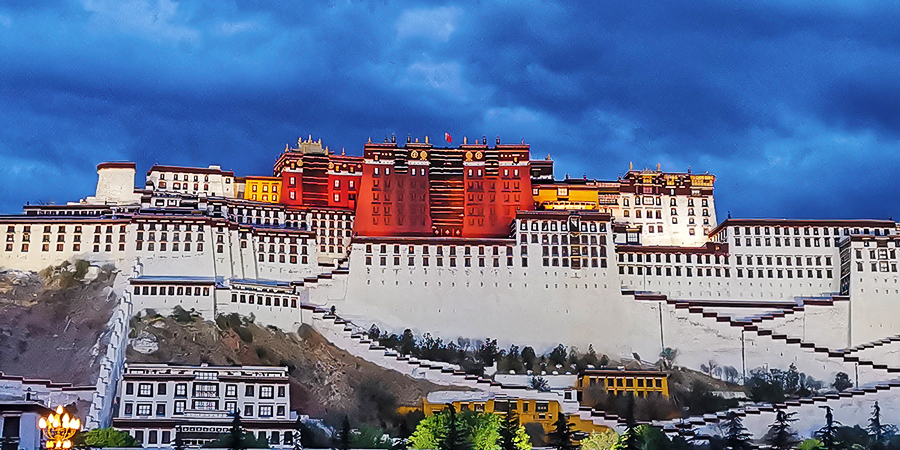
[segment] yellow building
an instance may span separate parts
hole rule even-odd
[[[402,407],[398,410],[401,414],[420,409],[428,417],[445,409],[452,403],[457,411],[467,411],[467,410],[505,415],[509,408],[516,412],[521,424],[539,423],[547,434],[554,430],[554,423],[557,419],[560,411],[560,404],[556,401],[550,401],[510,398],[503,396],[496,396],[491,392],[469,391],[443,391],[430,393],[423,401],[422,408],[408,407]],[[575,414],[567,416],[568,421],[572,426],[573,431],[586,433],[606,431],[607,427],[596,425],[590,421],[583,420]]]
[[[582,371],[579,377],[576,388],[581,391],[598,384],[602,384],[610,395],[616,395],[630,392],[639,397],[646,397],[654,393],[669,397],[669,393],[666,372],[647,370],[592,369]]]
[[[279,203],[282,180],[278,177],[252,176],[245,177],[244,199],[254,201],[270,203]]]
[[[618,183],[607,183],[590,180],[569,179],[565,181],[545,184],[536,184],[532,186],[534,202],[537,209],[550,210],[590,210],[607,211],[610,205],[616,205],[618,197]]]

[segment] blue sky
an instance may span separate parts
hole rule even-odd
[[[854,217],[887,218],[900,209],[896,170],[900,164],[900,9],[895,2],[781,1],[678,2],[633,0],[574,3],[497,2],[224,0],[212,2],[161,0],[8,0],[0,6],[0,212],[18,212],[25,202],[73,200],[93,193],[98,162],[124,160],[138,162],[138,184],[151,163],[204,166],[217,163],[240,174],[267,174],[285,144],[311,134],[332,148],[359,155],[367,138],[379,141],[386,135],[440,138],[446,130],[460,141],[463,135],[531,144],[533,157],[553,156],[558,176],[612,179],[634,166],[716,173],[719,216],[822,218]]]

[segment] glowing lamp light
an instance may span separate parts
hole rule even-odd
[[[81,427],[81,421],[76,417],[70,417],[68,413],[64,412],[62,406],[58,406],[55,411],[57,413],[50,413],[46,418],[42,417],[39,419],[38,426],[42,431],[47,440],[46,445],[46,449],[68,449],[72,448],[72,442],[70,440]]]

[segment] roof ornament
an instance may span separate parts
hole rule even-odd
[[[408,144],[411,143],[411,139],[412,139],[410,135],[408,133],[407,138],[407,142]]]
[[[660,163],[657,163],[656,171],[659,172],[661,167]]]
[[[629,171],[632,171],[633,169],[633,162],[629,162]]]
[[[371,136],[369,136],[368,139],[368,143],[372,144],[370,143],[372,143]]]
[[[467,136],[464,136],[463,144],[465,145],[468,144]]]
[[[396,143],[396,137],[394,133],[392,133],[391,138],[391,143]]]
[[[429,136],[427,135],[425,135],[425,143],[428,144],[429,144]]]
[[[345,149],[343,146],[342,149],[341,156],[345,156]]]
[[[551,154],[550,156],[549,152],[545,158],[546,161],[552,161]]]
[[[500,137],[501,136],[497,135],[496,140],[496,145],[499,145],[500,143]]]

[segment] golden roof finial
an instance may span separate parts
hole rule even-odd
[[[464,139],[463,144],[468,144],[467,137],[468,136],[464,136]]]
[[[345,156],[345,148],[342,147],[342,149],[341,156]]]
[[[629,171],[632,171],[633,169],[633,162],[629,162]]]

